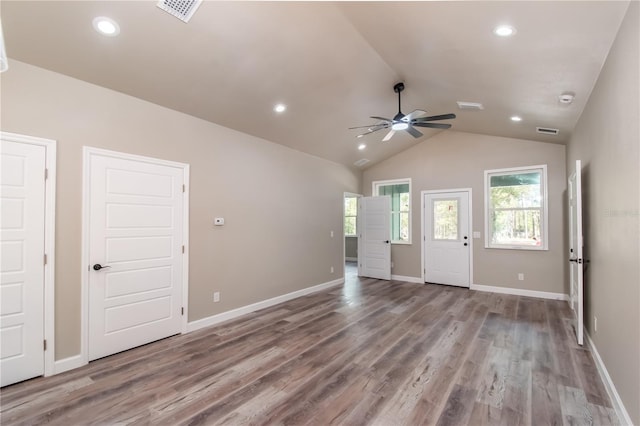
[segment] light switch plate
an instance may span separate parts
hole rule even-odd
[[[474,231],[473,234],[473,238],[476,239],[480,239],[481,237],[481,233],[477,231]]]

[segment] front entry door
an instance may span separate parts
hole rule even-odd
[[[391,252],[390,248],[391,230],[391,196],[380,196],[378,197],[361,197],[358,202],[358,224],[359,228],[358,249],[358,275],[362,276],[387,280],[391,280]]]
[[[0,146],[0,195],[1,199],[0,234],[0,296],[1,300],[0,319],[0,373],[2,386],[42,375],[44,371],[44,299],[45,267],[44,262],[45,248],[45,146],[15,142],[3,139]]]
[[[578,344],[583,345],[583,269],[584,265],[583,252],[582,215],[581,161],[577,159],[574,173],[570,176],[568,184],[569,188],[570,226],[570,251],[569,255],[570,269],[570,305],[574,313],[574,317],[576,336]]]
[[[89,361],[180,333],[181,329],[184,212],[183,201],[184,168],[151,159],[145,160],[96,150],[85,157],[88,164],[89,250],[88,254],[89,332]]]
[[[424,213],[424,278],[425,282],[466,287],[470,287],[470,254],[471,242],[469,232],[470,221],[469,216],[469,190],[449,192],[425,192],[423,197]]]

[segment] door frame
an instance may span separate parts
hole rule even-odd
[[[432,190],[425,190],[421,191],[421,272],[422,283],[425,284],[425,253],[426,233],[425,212],[426,214],[425,196],[429,194],[438,194],[456,192],[467,192],[468,196],[468,207],[469,241],[469,288],[473,287],[473,252],[474,246],[472,214],[472,188],[453,188],[455,189]]]
[[[41,146],[45,147],[45,165],[46,169],[45,192],[45,214],[44,247],[47,261],[44,267],[44,320],[43,329],[47,347],[44,351],[44,377],[55,374],[55,212],[56,190],[56,152],[57,144],[55,140],[7,132],[0,130],[1,139],[13,142]]]
[[[183,264],[182,279],[182,304],[184,308],[184,314],[182,320],[181,334],[187,333],[189,301],[188,297],[189,257],[189,199],[190,187],[189,182],[190,168],[189,164],[149,157],[102,149],[83,145],[82,217],[81,281],[81,365],[88,364],[89,322],[89,260],[90,234],[89,230],[90,206],[90,166],[92,156],[104,156],[124,160],[136,161],[159,165],[179,168],[183,169],[184,183],[185,187],[183,201],[184,216],[183,231],[183,239],[185,250],[182,259]]]
[[[569,256],[570,262],[575,262],[575,264],[569,263],[569,277],[570,281],[569,304],[573,312],[576,325],[576,335],[577,343],[582,347],[584,343],[584,245],[584,237],[583,224],[581,172],[582,172],[581,160],[576,160],[574,172],[569,175],[568,183],[569,225]],[[578,281],[577,295],[574,295],[573,290],[574,278]],[[576,223],[574,223],[572,203],[575,203],[576,219]],[[577,301],[577,311],[573,304],[574,296]],[[574,238],[577,245],[573,248]],[[577,271],[578,276],[574,277]],[[575,180],[575,185],[571,182]]]

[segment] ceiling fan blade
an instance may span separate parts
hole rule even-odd
[[[377,124],[362,126],[353,127],[347,128],[351,130],[352,129],[370,128],[379,127],[383,128],[384,127],[388,127],[388,123],[379,123]]]
[[[424,135],[419,131],[411,126],[410,126],[406,129],[405,130],[415,138],[418,138]]]
[[[384,142],[385,142],[391,139],[394,134],[395,134],[395,130],[391,129],[387,134],[382,140]]]
[[[417,127],[437,128],[442,129],[449,129],[451,126],[451,124],[431,123],[423,123],[417,122],[419,123],[412,123],[412,126]]]
[[[391,123],[392,121],[391,119],[375,116],[374,116],[369,117],[375,119],[379,120],[384,121]]]
[[[379,127],[374,129],[372,128],[365,132],[356,136],[359,138],[369,134],[376,132],[385,128],[387,127]]]
[[[402,118],[402,121],[407,121],[407,122],[417,118],[422,115],[426,114],[426,111],[420,110],[415,110],[410,113],[406,115]]]
[[[457,115],[453,114],[442,114],[444,115],[440,115],[425,117],[420,117],[414,120],[422,122],[427,121],[433,121],[451,119],[455,119]]]

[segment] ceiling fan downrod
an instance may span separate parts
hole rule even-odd
[[[394,121],[398,121],[402,119],[404,116],[401,111],[401,93],[404,89],[405,88],[404,83],[400,82],[394,85],[394,92],[398,94],[398,114],[394,117]]]

